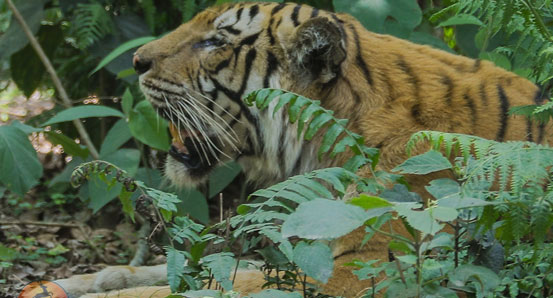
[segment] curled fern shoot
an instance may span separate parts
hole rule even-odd
[[[307,98],[298,94],[278,89],[267,88],[254,91],[247,95],[245,99],[246,104],[253,107],[254,103],[258,109],[263,110],[269,108],[274,100],[279,99],[272,107],[273,117],[277,111],[287,105],[289,121],[293,124],[297,122],[297,127],[298,137],[302,136],[307,141],[312,140],[318,132],[325,128],[326,130],[322,137],[322,142],[318,152],[318,158],[321,159],[323,155],[330,152],[330,157],[333,158],[338,154],[344,152],[348,147],[355,156],[345,164],[344,168],[354,172],[364,165],[370,163],[374,169],[378,160],[378,149],[366,147],[362,136],[347,129],[348,120],[333,117],[333,111],[326,109],[320,106],[320,101]]]

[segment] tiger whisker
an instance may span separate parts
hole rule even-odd
[[[198,131],[205,139],[205,133],[203,129],[199,124],[195,118],[185,109],[183,107],[179,107],[180,113],[176,116],[181,120],[186,122],[190,128],[196,128],[194,129],[189,129],[189,132],[194,136],[191,138],[193,143],[197,140],[202,150],[201,151],[209,165],[211,165],[209,157],[207,151],[214,152],[210,149],[209,145],[205,144],[199,140]],[[184,117],[184,114],[188,114],[188,117]],[[196,147],[195,145],[197,151],[200,152]]]
[[[200,115],[204,112],[199,110],[199,108],[193,105],[189,105],[188,107],[195,109],[198,113],[196,114],[190,112],[192,111],[188,111],[186,105],[182,102],[178,102],[181,108],[182,109],[186,110],[186,113],[190,116],[200,129],[199,130],[202,135],[206,141],[208,148],[217,159],[219,161],[220,161],[219,156],[215,154],[214,149],[225,156],[231,158],[227,155],[214,144],[209,137],[210,136],[206,133],[202,123],[206,123],[199,121],[203,119],[199,119],[196,117]],[[222,141],[219,134],[218,133],[217,136],[219,139],[221,143]],[[212,119],[208,119],[206,120],[210,120]]]
[[[232,146],[234,150],[237,150],[235,143],[238,142],[237,136],[234,130],[223,118],[219,116],[220,120],[225,123],[230,132],[223,127],[218,121],[214,121],[215,119],[210,118],[208,114],[204,110],[199,107],[195,106],[196,100],[190,96],[189,99],[182,98],[187,104],[194,108],[205,123],[211,124],[213,129],[216,130],[216,134],[219,139],[224,146],[225,142],[221,139],[221,135],[225,140],[227,144],[228,143]],[[203,105],[203,106],[206,110],[208,108]]]
[[[169,108],[170,116],[169,114],[170,119],[174,119],[173,115],[174,116],[176,116],[177,122],[177,129],[179,134],[179,138],[180,138],[182,142],[183,140],[182,136],[180,132],[181,130],[180,128],[182,123],[188,131],[191,131],[196,137],[195,133],[196,134],[192,127],[185,118],[180,116],[181,114],[177,112],[179,111],[174,111],[175,107],[169,103],[169,102],[165,95],[163,95],[164,99],[167,104]],[[202,151],[205,153],[205,150],[201,142],[199,142],[199,146],[203,149],[200,151],[196,142],[195,138],[192,138],[192,142],[194,147],[197,152],[201,152]],[[175,114],[172,113],[175,112]]]
[[[188,91],[192,91],[196,94],[200,96],[208,101],[212,103],[216,106],[220,108],[223,112],[230,116],[232,119],[240,123],[242,122],[238,119],[228,111],[225,109],[214,100],[202,93],[193,89],[189,89],[185,87],[185,90]],[[215,111],[211,111],[214,113],[215,113]]]

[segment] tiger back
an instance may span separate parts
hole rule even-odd
[[[282,88],[320,101],[322,106],[335,112],[336,117],[349,119],[347,128],[365,137],[367,146],[379,148],[382,152],[379,165],[383,170],[390,170],[406,159],[405,144],[413,133],[422,130],[433,130],[469,134],[500,141],[525,140],[551,144],[552,138],[543,125],[535,125],[525,118],[508,115],[509,107],[541,103],[543,95],[538,87],[531,82],[485,61],[471,59],[385,35],[369,32],[352,16],[319,10],[310,6],[291,3],[252,3],[224,4],[207,9],[169,34],[140,48],[133,59],[143,92],[162,116],[169,120],[173,142],[165,167],[165,174],[173,184],[190,187],[204,182],[215,167],[234,159],[241,165],[249,182],[260,187],[265,187],[294,175],[325,167],[343,165],[348,156],[318,159],[316,154],[321,138],[306,142],[297,137],[297,127],[289,123],[287,112],[273,113],[274,105],[264,112],[245,105],[241,99],[250,92],[262,88]],[[333,244],[336,267],[333,276],[328,284],[322,286],[322,293],[354,297],[371,284],[367,281],[359,281],[344,264],[354,259],[371,259],[388,260],[387,237],[376,236],[360,250],[361,235],[354,233]],[[419,177],[409,181],[421,190],[427,178]],[[415,154],[427,149],[422,145]]]

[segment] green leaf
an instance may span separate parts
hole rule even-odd
[[[491,205],[496,205],[497,202],[486,201],[481,199],[461,196],[452,196],[441,199],[437,201],[438,206],[451,208],[458,209],[468,208],[481,207]]]
[[[300,298],[303,296],[299,293],[295,292],[286,292],[279,290],[272,289],[268,289],[262,291],[258,293],[252,294],[246,297],[255,298]]]
[[[309,244],[301,240],[294,249],[294,261],[302,270],[305,274],[325,284],[332,275],[334,264],[331,249],[326,245],[320,242],[314,242]]]
[[[160,171],[161,170],[144,167],[140,167],[134,177],[137,180],[141,181],[146,185],[149,187],[154,188],[161,188],[162,181],[163,179]]]
[[[332,124],[327,130],[324,135],[323,140],[321,144],[321,147],[319,148],[318,157],[321,158],[322,154],[328,152],[332,146],[336,141],[340,135],[345,129],[345,127],[347,124],[347,119],[341,119],[336,123]]]
[[[442,22],[437,26],[440,27],[449,26],[464,25],[473,25],[484,26],[484,23],[479,19],[473,15],[469,14],[460,13],[453,16],[447,20]]]
[[[4,32],[0,37],[0,60],[3,60],[24,47],[30,42],[15,17],[12,17],[11,23],[6,32]],[[43,20],[44,12],[43,8],[45,0],[19,0],[14,3],[17,8],[31,30],[33,34],[36,34],[40,27],[41,21]]]
[[[118,183],[110,182],[110,185],[106,184],[106,180],[102,179],[97,175],[91,175],[86,184],[82,185],[80,192],[83,197],[91,199],[90,200],[88,207],[92,209],[93,213],[99,212],[98,211],[113,200],[121,193],[122,189],[122,185]]]
[[[392,170],[404,174],[417,174],[422,175],[443,170],[452,168],[452,166],[448,159],[447,159],[440,153],[434,150],[431,150],[423,154],[412,157],[407,160]]]
[[[397,204],[393,207],[399,215],[405,219],[409,225],[425,234],[433,235],[438,232],[442,229],[444,225],[439,223],[432,217],[431,213],[428,209],[421,211],[412,210],[421,207],[421,204],[417,203],[400,203],[402,204]]]
[[[289,107],[288,108],[289,119],[290,123],[295,123],[298,118],[301,111],[304,106],[310,103],[310,101],[306,98],[302,96],[296,96],[290,103]]]
[[[329,121],[333,119],[332,115],[327,113],[323,113],[316,116],[315,117],[309,124],[306,132],[304,136],[305,140],[311,140],[319,130],[321,128]]]
[[[487,268],[470,264],[466,264],[458,267],[448,274],[449,281],[447,287],[463,289],[469,282],[473,283],[478,293],[482,295],[481,297],[492,294],[494,289],[495,289],[500,285],[501,281],[497,275],[491,270]]]
[[[188,215],[198,220],[204,224],[209,224],[209,208],[204,194],[194,189],[183,189],[179,191],[178,190],[177,194],[180,201],[177,205],[177,215],[182,216]]]
[[[233,161],[216,168],[210,173],[209,178],[209,198],[212,198],[218,194],[232,182],[241,171],[241,168],[239,164]]]
[[[34,132],[40,132],[45,130],[41,128],[36,128],[32,126],[19,122],[21,121],[16,120],[12,122],[11,122],[10,126],[17,128],[21,130],[26,134],[30,134]]]
[[[106,106],[98,105],[83,105],[66,109],[56,115],[40,126],[47,126],[56,123],[70,121],[81,118],[96,117],[107,117],[112,116],[119,117],[123,118],[124,116],[121,112],[115,109]]]
[[[285,254],[273,246],[268,246],[261,249],[256,250],[256,252],[260,254],[265,262],[269,264],[280,266],[288,264],[290,260],[289,260]],[[264,231],[263,235],[267,235],[266,231]],[[293,251],[292,254],[293,256]]]
[[[89,154],[88,148],[84,148],[79,144],[78,144],[72,139],[60,133],[53,131],[45,132],[49,141],[56,145],[61,145],[63,148],[65,153],[72,156],[77,156],[82,158],[86,158]]]
[[[366,210],[377,208],[388,207],[393,206],[393,204],[386,200],[378,197],[366,195],[367,194],[360,194],[359,196],[351,199],[348,203],[362,208]]]
[[[89,75],[90,76],[102,68],[127,51],[145,44],[156,39],[156,37],[150,36],[146,37],[142,37],[131,40],[124,43],[117,47],[104,58],[100,62],[95,69],[90,72]]]
[[[119,195],[119,199],[121,203],[123,208],[123,212],[130,217],[133,222],[134,222],[134,210],[132,204],[131,198],[132,192],[129,192],[124,189],[123,188],[121,192]]]
[[[132,136],[129,127],[124,119],[121,119],[116,122],[108,132],[102,143],[100,150],[100,156],[103,157],[117,151],[117,149],[128,141]]]
[[[18,255],[18,253],[17,251],[13,249],[0,244],[0,261],[12,261],[16,259]]]
[[[273,111],[273,118],[275,114],[275,113],[283,107],[283,106],[291,101],[297,97],[297,95],[293,93],[286,93],[281,95],[280,94],[278,102],[275,107]]]
[[[22,90],[26,97],[30,97],[34,91],[38,88],[43,79],[46,70],[43,63],[38,56],[32,46],[29,43],[27,46],[12,55],[10,59],[10,65],[15,66],[10,68],[11,77],[18,87],[18,88]],[[60,44],[63,40],[63,34],[60,26],[42,25],[37,35],[38,41],[47,57],[51,59],[54,55],[55,50],[59,48]]]
[[[207,257],[202,258],[203,264],[210,269],[216,281],[221,284],[225,291],[229,291],[232,290],[231,272],[233,271],[236,265],[236,261],[234,258],[232,253],[225,252],[221,253],[218,253],[206,256]]]
[[[136,174],[140,160],[140,151],[136,149],[121,149],[103,157],[104,160],[109,162],[126,171],[130,176],[134,176]]]
[[[439,206],[435,206],[428,209],[432,217],[438,220],[446,222],[452,221],[456,219],[458,215],[458,211],[456,209],[448,207]]]
[[[29,189],[38,183],[43,171],[42,165],[38,159],[37,155],[26,134],[18,128],[10,126],[0,126],[0,163],[2,170],[0,170],[0,182],[10,190],[20,195],[24,195]]]
[[[395,33],[401,31],[412,31],[415,27],[419,25],[422,19],[422,13],[420,8],[415,1],[407,0],[380,0],[376,1],[354,0],[349,1],[337,0],[332,1],[337,12],[345,12],[350,14],[357,18],[363,25],[368,30],[379,33]],[[387,31],[391,28],[385,26],[387,22],[392,21],[397,22],[397,26],[404,30],[393,30]]]
[[[461,190],[459,183],[451,179],[447,178],[442,178],[431,181],[429,185],[425,186],[425,189],[433,196],[437,199],[441,199],[453,195],[458,195]]]
[[[299,205],[295,212],[289,215],[282,225],[282,233],[283,237],[297,236],[307,239],[333,239],[344,235],[363,225],[368,218],[367,214],[360,207],[349,205],[342,201],[336,201],[324,199],[314,199],[316,200],[306,202]]]
[[[132,135],[143,143],[153,148],[164,151],[168,151],[170,144],[167,121],[161,118],[156,112],[149,101],[143,100],[136,105],[129,115],[129,127]]]
[[[181,281],[181,278],[184,274],[186,255],[181,251],[179,251],[172,247],[166,245],[165,249],[167,254],[167,274],[168,282],[170,286],[172,292],[177,292]]]
[[[116,78],[119,79],[123,79],[136,74],[136,72],[134,68],[130,68],[123,70],[118,73],[117,74]]]
[[[484,52],[479,55],[479,59],[487,60],[492,62],[496,65],[506,70],[511,71],[512,67],[511,62],[508,57],[500,53],[492,52]]]
[[[129,116],[132,111],[133,103],[133,96],[130,89],[128,88],[127,88],[124,93],[122,97],[121,106],[124,113],[127,117]]]
[[[175,294],[165,297],[166,298],[180,298],[184,297],[189,298],[230,298],[226,296],[223,296],[223,293],[219,290],[196,290],[194,291],[187,291],[183,293]]]

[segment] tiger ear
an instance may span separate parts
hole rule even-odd
[[[346,57],[346,52],[344,46],[342,33],[337,24],[324,17],[317,17],[308,20],[298,27],[290,40],[288,52],[292,65],[292,70],[301,77],[309,77],[311,82],[327,83],[338,75],[340,70],[340,65]]]

